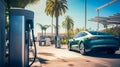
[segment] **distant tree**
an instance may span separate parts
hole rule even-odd
[[[71,28],[72,30],[74,26],[74,21],[73,20],[70,16],[66,16],[65,20],[62,22],[62,27],[66,29],[68,37],[69,39],[70,34],[69,32]]]
[[[46,30],[51,26],[49,25],[45,25],[44,24],[43,29],[45,32],[45,37],[46,35]]]
[[[74,29],[71,28],[68,32],[69,32],[69,38],[71,38],[74,34]]]
[[[43,32],[44,26],[42,24],[38,23],[36,24],[39,26],[40,26],[42,32],[42,36],[43,36]]]
[[[43,25],[39,23],[36,24],[39,25],[42,31],[42,37],[43,35],[43,31],[45,31],[45,37],[46,35],[46,30],[51,26],[49,25]]]
[[[78,28],[75,29],[75,34],[80,32],[80,29]]]
[[[84,27],[82,28],[76,28],[75,30],[75,34],[76,34],[82,31],[85,31]],[[87,28],[89,29],[86,29],[86,31],[91,30],[91,28]]]
[[[46,3],[46,9],[45,10],[46,14],[52,16],[52,17],[55,16],[56,20],[56,37],[58,37],[58,24],[59,26],[58,22],[59,16],[66,12],[67,8],[68,10],[67,5],[67,0],[47,0]],[[58,40],[55,47],[60,48],[59,46],[61,45],[57,46],[58,44]]]

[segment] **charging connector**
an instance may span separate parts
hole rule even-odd
[[[32,62],[29,66],[29,67],[33,66],[32,65],[35,61],[37,57],[37,51],[35,41],[34,34],[34,30],[32,28],[32,35],[34,47],[35,52],[33,61]]]
[[[31,67],[32,65],[35,61],[37,57],[37,49],[36,49],[36,44],[35,44],[35,36],[34,36],[34,30],[33,29],[34,29],[33,20],[27,20],[27,24],[26,25],[28,25],[28,26],[26,26],[27,28],[26,28],[29,32],[30,33],[30,29],[32,31],[32,39],[33,39],[33,44],[34,44],[34,52],[35,54],[33,54],[34,55],[34,58],[30,65],[28,66]],[[29,29],[28,29],[29,28]]]

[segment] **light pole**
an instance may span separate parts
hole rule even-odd
[[[97,10],[97,15],[98,19],[97,26],[97,32],[99,29],[99,10]]]
[[[85,16],[85,26],[84,30],[86,30],[87,21],[86,23],[87,17],[87,0],[84,0],[84,4]]]

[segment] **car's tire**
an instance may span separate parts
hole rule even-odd
[[[68,46],[68,50],[71,51],[71,45],[69,41]]]
[[[79,47],[79,51],[81,53],[79,54],[86,55],[85,46],[84,48],[84,43],[80,43]]]
[[[107,51],[107,54],[115,54],[116,51]]]

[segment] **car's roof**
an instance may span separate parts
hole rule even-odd
[[[94,35],[112,35],[108,33],[107,32],[97,31],[85,31],[88,33]]]
[[[102,33],[106,33],[108,32],[96,31],[85,31],[90,33],[91,32]]]

